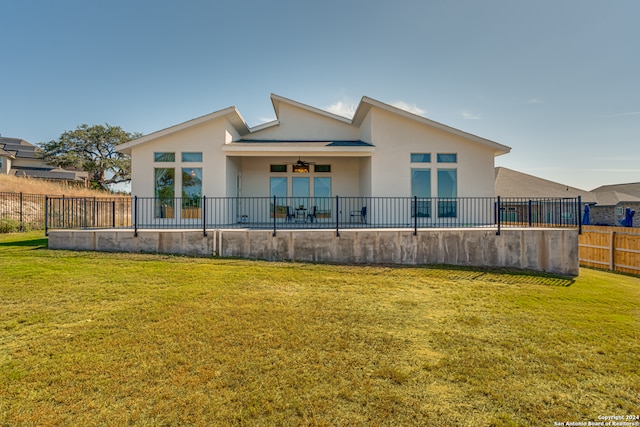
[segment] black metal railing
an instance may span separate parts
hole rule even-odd
[[[365,228],[408,228],[416,231],[422,228],[457,227],[461,228],[480,227],[495,227],[499,235],[501,227],[581,227],[581,198],[503,198],[499,197],[457,198],[379,197],[343,197],[339,196],[323,198],[305,197],[204,197],[197,199],[138,197],[129,198],[110,199],[49,197],[46,203],[46,229],[61,229],[129,228],[137,231],[141,229],[202,229],[206,236],[207,229],[234,228],[268,229],[274,232],[285,229],[335,229],[338,235],[341,229]]]
[[[0,232],[10,232],[25,231],[45,228],[45,217],[46,195],[32,194],[20,192],[0,192]]]

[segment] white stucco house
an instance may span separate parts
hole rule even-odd
[[[239,111],[233,106],[147,135],[119,146],[118,150],[132,157],[132,195],[142,197],[182,197],[184,217],[185,200],[190,197],[277,197],[299,200],[286,202],[293,205],[319,204],[312,200],[337,196],[354,197],[416,197],[424,198],[495,197],[494,157],[510,152],[509,147],[453,128],[367,97],[362,98],[352,119],[346,118],[273,94],[271,100],[277,117],[274,121],[250,128]],[[164,215],[157,210],[156,217]]]

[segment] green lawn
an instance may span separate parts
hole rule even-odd
[[[515,273],[453,268],[346,266],[177,257],[145,254],[113,254],[48,250],[42,232],[0,236],[0,425],[154,425],[301,425],[552,426],[554,422],[597,421],[599,415],[640,415],[640,279],[585,269],[574,279]]]

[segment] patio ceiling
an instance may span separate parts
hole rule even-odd
[[[300,153],[304,153],[308,155],[314,155],[332,157],[347,157],[351,156],[366,157],[370,157],[375,149],[374,145],[361,141],[239,141],[226,144],[221,147],[227,156],[260,156],[289,155],[296,156]]]

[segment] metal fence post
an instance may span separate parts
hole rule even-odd
[[[414,213],[413,211],[414,217],[414,231],[413,235],[416,236],[417,236],[417,225],[418,219],[417,221],[418,215],[418,209],[417,200],[417,196],[414,196]]]
[[[113,201],[112,202],[112,228],[116,228],[116,204],[115,200]]]
[[[134,196],[134,237],[137,237],[138,235],[138,223],[137,219],[138,213],[138,196]]]
[[[83,217],[84,227],[83,227],[86,231],[87,227],[87,200],[85,197],[83,200]]]
[[[203,237],[205,237],[207,236],[206,225],[206,196],[203,195],[202,200],[202,210],[203,230]]]
[[[19,220],[20,226],[19,224],[19,229],[21,232],[24,231],[23,214],[23,194],[21,191],[19,194]]]
[[[583,234],[582,233],[582,214],[581,216],[582,210],[582,199],[580,195],[579,194],[577,201],[578,204],[577,207],[578,224],[579,228],[579,235]]]
[[[339,228],[339,196],[336,196],[336,237],[340,237]]]
[[[276,235],[277,215],[276,216],[277,210],[277,198],[275,194],[273,197],[273,231],[272,236],[275,237]]]
[[[48,218],[49,208],[48,210],[49,199],[47,195],[45,195],[45,236],[48,236]]]
[[[496,235],[500,235],[501,231],[501,197],[499,196],[498,195],[497,200],[496,216],[497,222],[497,230]]]
[[[529,199],[528,204],[528,219],[529,227],[532,227],[532,201],[533,200]]]

